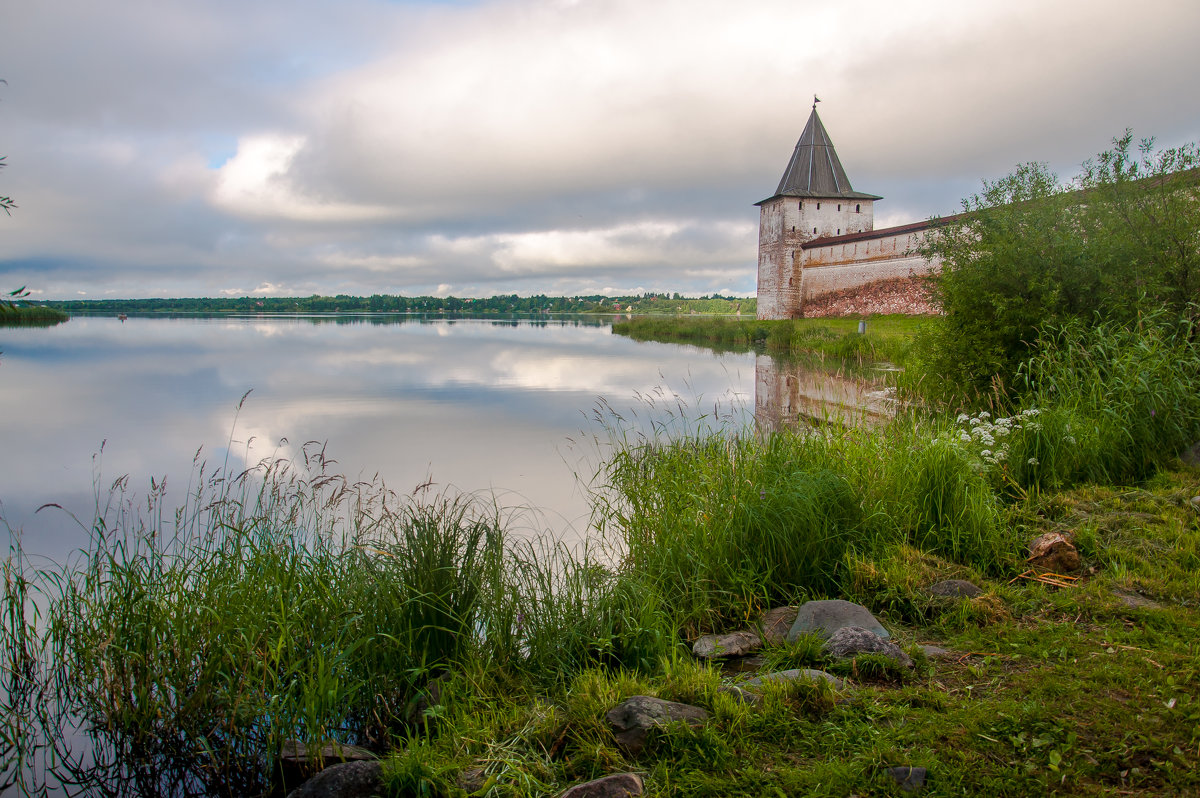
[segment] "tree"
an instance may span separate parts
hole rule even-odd
[[[1043,164],[1026,164],[962,202],[964,213],[935,228],[922,245],[922,255],[942,261],[942,269],[931,277],[934,299],[943,314],[918,337],[916,352],[924,373],[942,378],[938,385],[924,385],[926,393],[940,399],[1002,393],[1012,384],[1020,366],[1036,351],[1040,331],[1077,318],[1089,324],[1110,320],[1124,323],[1146,312],[1166,308],[1180,318],[1195,318],[1200,282],[1200,151],[1194,143],[1156,153],[1152,140],[1144,140],[1134,154],[1130,131],[1114,140],[1114,148],[1083,164],[1082,174],[1065,184]]]

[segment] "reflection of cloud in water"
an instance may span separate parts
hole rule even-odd
[[[69,500],[76,515],[91,515],[92,456],[107,438],[101,482],[129,473],[133,489],[143,493],[152,477],[168,476],[172,492],[185,489],[197,446],[211,467],[221,465],[228,444],[232,471],[276,453],[295,453],[306,440],[326,441],[339,470],[352,479],[378,474],[395,490],[406,491],[428,478],[466,490],[503,490],[513,501],[546,510],[548,525],[585,524],[588,508],[574,473],[590,476],[595,452],[573,449],[567,439],[585,439],[592,408],[601,397],[620,410],[638,405],[634,395],[668,384],[696,405],[750,394],[749,355],[716,356],[688,347],[640,344],[611,334],[608,327],[545,322],[513,324],[463,320],[397,324],[316,324],[294,319],[134,319],[122,326],[116,319],[92,317],[37,334],[5,335],[0,437],[11,456],[0,462],[0,495],[6,518],[27,529],[26,546],[60,541],[32,511],[43,502]],[[234,423],[237,400],[251,387],[252,393]],[[244,442],[253,436],[255,446],[247,453]]]

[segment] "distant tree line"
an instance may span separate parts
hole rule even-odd
[[[594,295],[569,297],[544,295],[522,296],[514,294],[480,298],[387,295],[379,294],[363,297],[340,294],[334,296],[314,295],[307,297],[172,298],[73,300],[49,302],[45,304],[70,313],[446,313],[466,314],[507,313],[529,314],[544,313],[733,313],[754,314],[756,300],[714,294],[699,298],[684,298],[678,293],[646,293],[639,295],[612,297]]]

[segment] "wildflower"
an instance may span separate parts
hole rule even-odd
[[[987,449],[983,449],[980,454],[985,459],[990,459],[992,455],[991,450]]]
[[[1076,440],[1073,436],[1067,435],[1069,436],[1065,436],[1064,441],[1069,444],[1074,445],[1078,442]]]
[[[963,423],[969,420],[969,415],[965,413],[961,413],[956,419],[956,423],[959,424]]]
[[[1039,465],[1039,460],[1035,457],[1030,457],[1027,461],[1027,465],[1035,466]]]

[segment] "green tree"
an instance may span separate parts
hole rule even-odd
[[[1019,368],[1036,350],[1040,331],[1077,318],[1091,324],[1109,320],[1123,322],[1150,311],[1166,308],[1178,318],[1192,317],[1200,285],[1200,152],[1195,144],[1156,152],[1152,140],[1144,140],[1134,152],[1132,136],[1128,130],[1108,151],[1085,163],[1081,175],[1065,184],[1043,164],[1025,164],[963,202],[963,213],[936,227],[923,244],[922,255],[942,260],[942,270],[931,278],[933,295],[943,314],[918,336],[916,349],[924,393],[937,399],[979,401],[981,397],[1003,395],[1014,383]]]

